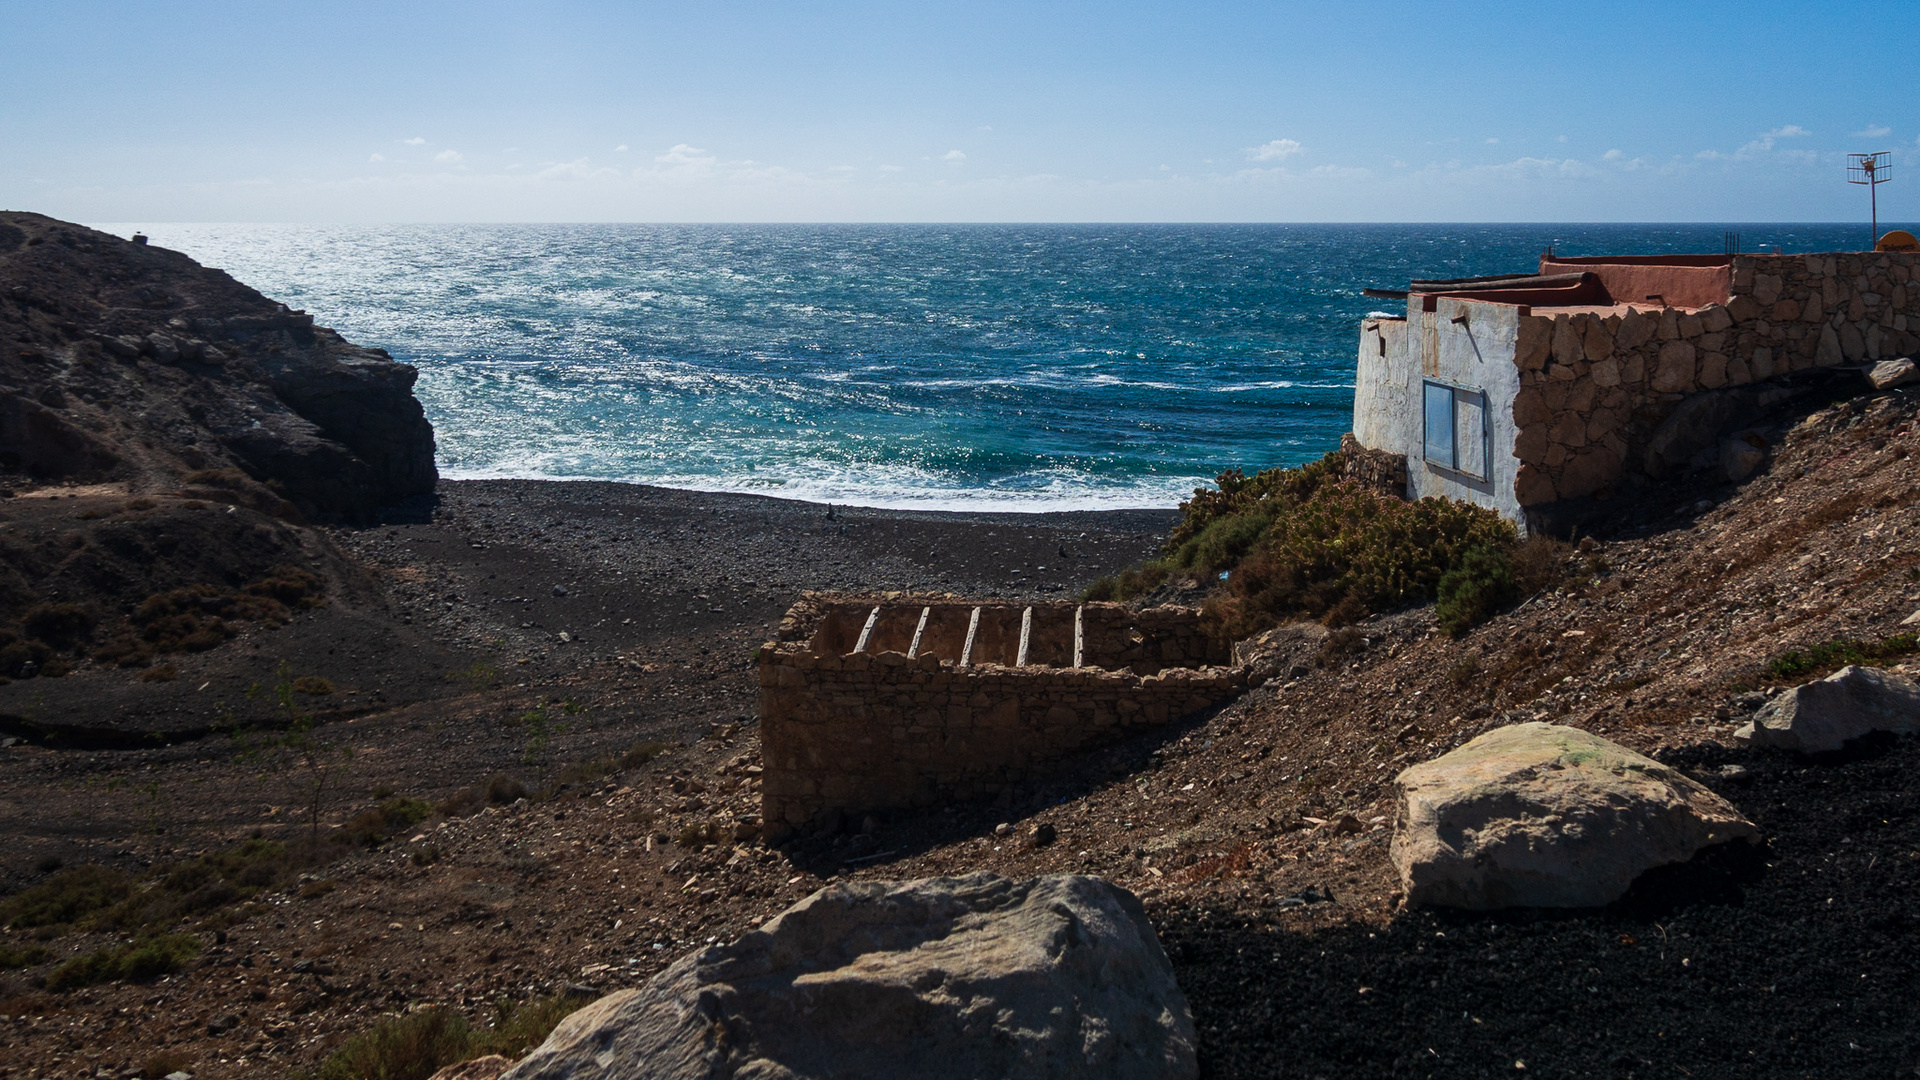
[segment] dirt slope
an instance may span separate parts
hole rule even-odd
[[[197,1076],[278,1075],[406,1003],[445,1002],[483,1019],[496,998],[521,999],[575,982],[603,989],[636,983],[697,944],[739,933],[834,876],[902,878],[969,870],[1098,872],[1145,896],[1193,1004],[1209,1076],[1906,1076],[1920,1063],[1913,1036],[1920,867],[1920,745],[1876,742],[1835,760],[1805,761],[1732,747],[1731,729],[1775,687],[1769,663],[1838,639],[1884,640],[1920,602],[1920,437],[1911,400],[1892,392],[1780,417],[1767,470],[1744,485],[1676,489],[1620,506],[1611,530],[1563,556],[1568,582],[1455,640],[1438,635],[1425,608],[1376,619],[1347,633],[1299,630],[1282,677],[1214,714],[1104,750],[995,804],[859,823],[862,830],[770,850],[747,837],[708,842],[756,812],[757,743],[744,715],[753,687],[741,653],[780,605],[776,589],[871,574],[903,588],[937,583],[942,565],[881,516],[843,543],[832,525],[769,522],[697,538],[698,501],[668,517],[694,546],[653,546],[643,595],[597,553],[617,533],[610,517],[579,538],[559,505],[520,555],[474,565],[502,526],[503,488],[462,498],[432,544],[408,544],[404,530],[352,534],[346,544],[379,563],[393,603],[419,614],[439,595],[430,628],[445,643],[488,641],[528,678],[354,721],[383,781],[433,799],[525,758],[529,711],[587,703],[554,756],[600,754],[660,731],[675,746],[643,765],[582,772],[555,798],[426,822],[390,844],[317,871],[326,888],[287,888],[261,897],[191,969],[161,981],[46,994],[21,971],[0,1003],[0,1055],[39,1076],[134,1064],[164,1045],[192,1058]],[[1646,879],[1610,911],[1451,917],[1401,911],[1387,859],[1392,775],[1496,724],[1537,717],[1591,729],[1687,769],[1760,823],[1769,843],[1755,860],[1716,856]],[[566,557],[566,587],[607,605],[575,655],[554,607],[474,602],[479,590],[439,588],[457,574],[509,596],[550,598],[555,569],[527,555]],[[1073,524],[1020,527],[1003,563],[953,581],[979,589],[1078,541]],[[187,785],[234,776],[220,749],[207,746],[99,762],[104,773],[155,766]],[[778,571],[732,571],[725,587],[680,595],[675,566],[688,550],[784,559]],[[50,751],[14,748],[12,796],[59,781]],[[948,551],[985,543],[976,533],[930,531]],[[1104,557],[1076,564],[1071,586],[1114,563]],[[702,618],[700,633],[675,637],[676,618]],[[1058,836],[1042,848],[1024,839],[1040,823]]]

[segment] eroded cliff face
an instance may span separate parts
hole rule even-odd
[[[125,481],[136,492],[167,491],[197,484],[225,485],[260,505],[281,498],[311,519],[365,521],[380,507],[431,492],[437,480],[432,429],[411,391],[418,372],[380,350],[355,346],[330,329],[183,255],[30,213],[0,212],[0,474],[24,483]]]

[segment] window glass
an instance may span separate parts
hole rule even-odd
[[[1486,480],[1487,474],[1484,394],[1475,391],[1457,390],[1453,392],[1456,444],[1456,470]]]
[[[1427,382],[1424,386],[1424,457],[1428,461],[1450,468],[1455,466],[1455,414],[1452,388]]]

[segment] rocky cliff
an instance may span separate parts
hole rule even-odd
[[[379,507],[434,490],[433,431],[411,391],[418,372],[378,349],[362,348],[215,269],[201,266],[185,255],[34,214],[0,211],[0,474],[22,482],[125,482],[137,493],[211,484],[237,491],[257,505],[287,503],[315,520],[367,521]]]

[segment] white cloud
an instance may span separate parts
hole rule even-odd
[[[667,153],[657,156],[655,160],[663,164],[681,167],[710,167],[717,161],[708,151],[682,143],[672,146]]]
[[[895,165],[888,164],[879,166],[879,170],[883,173],[893,173],[903,171],[903,167]]]
[[[403,144],[413,146],[425,145],[426,141],[423,137],[415,137],[401,140]]]
[[[386,161],[385,156],[377,152],[370,155],[369,162],[374,163]]]
[[[952,149],[942,155],[941,160],[952,162],[958,162],[966,160],[967,156],[963,151],[956,149]]]
[[[620,144],[614,148],[615,152],[627,152],[631,148],[626,144]]]
[[[1563,144],[1569,141],[1568,136],[1564,134],[1557,136],[1556,141]]]
[[[622,177],[621,171],[612,168],[592,166],[589,159],[581,158],[570,162],[558,163],[548,163],[533,176],[538,180],[578,181],[595,180],[613,180]]]
[[[1762,137],[1768,139],[1789,138],[1811,136],[1811,132],[1795,124],[1789,124],[1768,132]]]
[[[1616,148],[1606,151],[1602,156],[1603,160],[1610,161],[1618,161],[1623,160],[1626,156],[1623,151]]]
[[[446,149],[436,154],[433,160],[448,165],[457,165],[463,162],[463,155],[452,149]]]
[[[1892,129],[1886,125],[1872,124],[1863,130],[1851,133],[1854,137],[1863,138],[1880,138],[1891,134]]]
[[[1246,151],[1250,160],[1260,161],[1281,160],[1304,151],[1302,144],[1294,139],[1275,139],[1255,148],[1250,148]]]
[[[1484,140],[1485,145],[1493,145],[1498,144],[1500,140],[1496,137],[1489,137]]]

